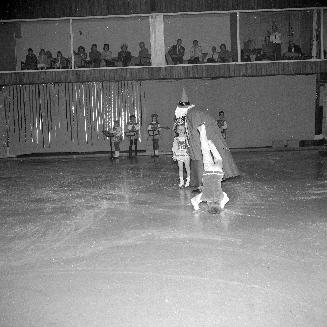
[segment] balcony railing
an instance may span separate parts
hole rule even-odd
[[[69,69],[61,70],[26,71],[24,72],[5,72],[0,74],[0,85],[7,85],[35,84],[58,83],[72,83],[98,81],[131,81],[176,79],[230,78],[231,77],[253,77],[279,75],[303,75],[327,73],[327,60],[303,60],[299,61],[258,62],[244,63],[207,64],[197,65],[187,65],[152,67],[137,67],[115,68],[82,69],[74,70]]]

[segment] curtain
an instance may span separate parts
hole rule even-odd
[[[4,156],[8,145],[12,155],[47,152],[83,152],[102,151],[108,149],[108,142],[102,131],[112,128],[114,120],[119,120],[124,133],[130,115],[134,114],[143,129],[143,109],[144,93],[141,82],[133,81],[105,82],[67,83],[23,85],[4,86],[0,91],[0,157]]]

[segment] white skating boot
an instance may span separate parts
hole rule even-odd
[[[191,203],[195,211],[199,210],[199,205],[201,201],[201,199],[202,193],[199,194],[195,196],[191,199]]]
[[[224,191],[223,193],[223,198],[220,203],[221,210],[222,208],[223,210],[226,204],[229,200],[229,199],[226,193]]]
[[[185,187],[189,187],[190,183],[190,177],[187,177],[185,185]]]
[[[182,178],[178,179],[180,180],[179,185],[180,188],[184,186],[184,179]]]
[[[119,157],[119,151],[115,151],[114,154],[114,159],[120,158]]]

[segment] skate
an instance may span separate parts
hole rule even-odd
[[[223,193],[223,198],[220,203],[220,208],[223,209],[224,209],[224,208],[226,204],[229,200],[229,199],[226,193],[224,191]]]
[[[200,204],[199,199],[199,195],[196,196],[191,199],[191,203],[193,207],[193,208],[195,211],[199,210],[199,202]]]

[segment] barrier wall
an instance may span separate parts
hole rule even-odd
[[[271,146],[274,140],[290,140],[313,139],[315,128],[316,75],[298,75],[296,76],[275,76],[196,80],[192,79],[178,80],[151,80],[139,82],[132,81],[118,82],[64,83],[6,86],[2,88],[0,94],[0,107],[1,121],[0,126],[1,152],[4,157],[8,145],[11,155],[34,153],[65,152],[92,152],[109,150],[109,141],[102,135],[102,130],[110,128],[114,119],[119,119],[124,129],[130,113],[136,114],[142,126],[140,150],[146,150],[151,154],[151,140],[148,139],[146,129],[153,112],[158,113],[161,126],[172,127],[175,109],[184,86],[191,102],[201,109],[208,109],[214,117],[218,117],[219,110],[224,110],[229,125],[227,140],[230,148],[262,147]],[[173,130],[162,130],[160,150],[166,152],[171,150]],[[128,150],[128,143],[126,138],[121,146],[122,150]]]

